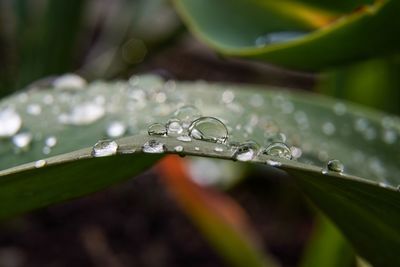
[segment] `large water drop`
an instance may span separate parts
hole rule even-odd
[[[165,125],[160,123],[152,123],[148,128],[148,134],[152,136],[166,136],[167,134],[167,130]]]
[[[292,153],[290,149],[285,143],[279,142],[275,142],[271,144],[263,151],[263,154],[270,155],[268,156],[273,156],[283,158],[290,160],[292,157]]]
[[[227,128],[224,123],[217,119],[213,117],[202,117],[192,122],[189,128],[189,135],[193,138],[199,140],[209,141],[210,142],[223,143],[227,140],[228,136],[228,132]]]

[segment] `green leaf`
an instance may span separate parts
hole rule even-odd
[[[265,148],[273,141],[286,140],[297,160],[288,160],[266,154],[254,147],[251,162],[277,167],[293,176],[310,199],[325,212],[346,236],[360,255],[376,266],[395,266],[400,264],[400,257],[396,250],[400,245],[400,235],[397,228],[400,223],[400,193],[395,190],[400,182],[399,168],[400,128],[399,118],[370,109],[320,96],[301,92],[293,93],[280,88],[270,88],[248,85],[216,84],[162,81],[156,77],[132,77],[128,82],[120,81],[109,83],[99,81],[82,88],[42,88],[20,93],[3,100],[0,104],[0,112],[17,113],[22,122],[20,132],[31,133],[34,138],[29,147],[19,148],[8,138],[3,138],[0,150],[2,156],[0,176],[0,214],[1,218],[94,191],[134,174],[153,163],[157,158],[143,156],[142,146],[150,140],[158,141],[166,153],[211,157],[230,160],[237,159],[237,144],[231,143],[252,140]],[[229,130],[229,143],[221,144],[193,139],[189,142],[181,141],[171,134],[167,137],[147,135],[148,125],[155,122],[165,123],[172,118],[175,109],[183,105],[195,105],[203,116],[213,116],[223,121]],[[116,122],[126,126],[125,134],[133,136],[116,140],[119,145],[116,157],[98,158],[92,159],[92,148],[48,158],[44,167],[36,168],[34,163],[18,167],[10,167],[45,157],[46,138],[54,135],[57,139],[57,144],[51,148],[50,156],[92,146],[98,139],[107,138],[107,129]],[[339,159],[345,165],[345,173],[326,171],[326,162],[330,159]],[[8,120],[2,119],[0,129],[10,131]],[[38,105],[42,113],[37,115]]]
[[[340,1],[336,4],[332,1],[317,1],[299,1],[271,1],[251,0],[218,1],[174,0],[175,5],[179,13],[191,31],[204,42],[222,54],[229,56],[241,57],[261,60],[288,67],[309,70],[316,70],[337,65],[347,64],[358,60],[396,52],[400,43],[400,26],[396,16],[400,10],[400,2],[394,1],[348,1],[347,5]],[[290,40],[278,35],[287,32],[301,33],[300,37]],[[262,44],[265,40],[269,44]],[[355,6],[360,8],[354,11]]]

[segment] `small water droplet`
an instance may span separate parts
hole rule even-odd
[[[277,43],[286,42],[303,37],[307,34],[307,32],[295,31],[283,31],[279,32],[274,32],[270,33],[257,37],[255,41],[255,45],[259,47],[262,47],[268,44],[272,44]]]
[[[247,141],[247,142],[242,143],[237,147],[235,152],[234,154],[234,158],[239,161],[249,161],[253,159],[256,155],[258,151],[259,147],[256,142],[251,141]]]
[[[268,159],[267,161],[266,159],[266,164],[273,167],[278,167],[282,165],[279,161],[275,161],[275,160]]]
[[[275,142],[271,144],[262,152],[262,153],[267,155],[277,157],[284,158],[290,160],[292,157],[292,153],[290,149],[285,143],[279,142]]]
[[[24,149],[28,148],[32,140],[32,134],[28,132],[21,132],[23,133],[19,133],[13,136],[12,141],[15,146],[19,149]]]
[[[81,89],[85,87],[87,83],[83,78],[75,74],[64,74],[53,81],[53,85],[55,89],[62,90],[72,89],[73,90],[77,90]]]
[[[145,143],[142,147],[142,151],[146,153],[161,153],[165,152],[165,145],[156,140],[149,140],[149,141]]]
[[[296,159],[300,158],[302,154],[302,152],[301,148],[299,148],[295,146],[291,146],[290,148],[291,152],[293,158]]]
[[[42,110],[41,106],[38,104],[29,104],[26,109],[26,112],[31,115],[36,116],[41,114]]]
[[[339,102],[335,104],[333,108],[335,114],[339,116],[341,116],[345,114],[347,110],[346,105],[340,102]]]
[[[235,94],[230,90],[227,90],[223,92],[222,97],[222,102],[226,104],[228,104],[232,102],[233,102],[234,98],[235,98]]]
[[[223,122],[213,117],[202,117],[192,122],[189,128],[189,135],[194,139],[206,141],[218,143],[223,143],[227,140],[228,136],[228,132],[227,128]]]
[[[225,150],[221,147],[218,147],[218,146],[214,148],[214,151],[220,153],[224,151]]]
[[[117,153],[118,145],[115,141],[111,140],[100,140],[94,145],[92,151],[92,155],[95,157],[102,157],[107,156],[114,155]]]
[[[104,116],[105,114],[105,110],[103,106],[102,105],[91,102],[85,102],[73,107],[70,113],[68,114],[61,114],[59,117],[59,121],[64,124],[79,125],[87,125],[92,123],[98,120]]]
[[[0,108],[0,138],[9,137],[10,137],[17,133],[20,128],[22,124],[22,120],[20,116],[14,109],[10,107]]]
[[[175,146],[174,149],[175,152],[183,152],[184,149],[183,146],[177,145],[179,146]]]
[[[109,124],[107,128],[107,133],[108,137],[112,138],[116,138],[120,137],[124,135],[126,131],[126,125],[122,122],[118,121],[114,121]]]
[[[148,134],[151,136],[166,136],[167,134],[167,130],[164,124],[158,123],[152,123],[148,128]]]
[[[200,148],[196,146],[194,149],[196,150],[194,151],[200,151]]]
[[[36,169],[37,168],[41,168],[43,167],[47,164],[46,160],[42,160],[44,159],[40,160],[37,160],[34,165]]]
[[[180,135],[182,136],[178,136],[176,139],[183,142],[191,142],[192,140],[190,136],[186,135]]]
[[[200,117],[201,117],[201,113],[197,108],[197,107],[190,105],[186,105],[177,109],[174,113],[174,117],[178,120],[179,120],[183,128],[187,128],[190,126],[191,122]]]
[[[46,155],[50,154],[51,152],[51,148],[47,146],[44,146],[42,149],[42,153]]]
[[[322,126],[322,130],[324,134],[328,135],[332,135],[334,134],[336,129],[335,125],[331,122],[325,122]]]
[[[45,141],[45,145],[50,148],[54,147],[57,143],[57,138],[54,136],[50,136],[46,138]]]
[[[326,167],[328,171],[336,172],[338,173],[342,173],[344,170],[344,165],[338,160],[334,159],[329,161],[328,162]]]
[[[383,141],[387,144],[393,144],[395,143],[397,139],[397,135],[396,131],[395,131],[391,129],[385,129],[382,135],[383,139]]]
[[[183,128],[179,120],[175,119],[171,119],[167,124],[166,129],[167,127],[167,134],[170,135],[178,135],[182,133],[183,132]]]

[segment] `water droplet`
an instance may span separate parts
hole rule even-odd
[[[290,149],[285,143],[279,142],[275,142],[271,144],[262,152],[262,153],[267,155],[277,157],[284,158],[290,160],[292,157],[292,153]]]
[[[183,132],[183,128],[179,120],[175,119],[171,119],[167,124],[167,134],[170,135],[178,135],[182,133]]]
[[[50,148],[54,147],[57,143],[57,138],[54,136],[50,136],[46,138],[45,141],[45,145]]]
[[[302,154],[302,150],[299,148],[295,146],[291,146],[290,148],[291,152],[293,158],[296,159],[300,158]]]
[[[117,153],[118,145],[115,141],[111,140],[100,140],[94,145],[92,151],[92,155],[95,157],[101,157],[113,155]]]
[[[36,167],[34,168],[39,168],[44,167],[47,163],[46,161],[42,159],[43,160],[40,160],[36,161],[34,165]]]
[[[334,134],[336,129],[335,125],[331,122],[325,122],[322,126],[322,130],[324,134],[328,135],[332,135]]]
[[[51,148],[47,146],[44,146],[42,149],[42,153],[46,155],[50,154],[51,152]]]
[[[9,137],[10,137],[17,133],[20,128],[22,124],[22,120],[18,113],[12,108],[10,107],[0,108],[0,138]]]
[[[53,81],[53,85],[55,89],[63,90],[68,89],[77,90],[81,89],[85,87],[87,83],[83,78],[75,74],[64,74]]]
[[[59,117],[59,121],[64,124],[79,125],[87,125],[92,123],[98,120],[104,116],[105,112],[105,110],[103,106],[92,102],[87,102],[78,105],[72,108],[71,112],[68,114],[61,114]]]
[[[395,143],[397,139],[397,135],[396,131],[395,131],[391,129],[385,129],[383,133],[383,141],[388,144],[393,144]]]
[[[167,134],[167,130],[164,124],[158,123],[152,123],[148,128],[148,134],[152,136],[166,136]]]
[[[281,162],[269,159],[267,161],[266,159],[266,164],[273,167],[278,167],[282,165]]]
[[[196,146],[194,149],[196,150],[194,151],[200,151],[200,148]]]
[[[200,117],[201,117],[201,112],[194,106],[190,105],[186,105],[181,107],[174,112],[174,117],[181,122],[182,127],[187,128],[189,127],[192,121]]]
[[[346,105],[340,102],[339,102],[335,104],[333,108],[335,114],[339,116],[341,116],[345,114],[347,110]]]
[[[107,133],[108,137],[112,138],[116,138],[120,137],[124,135],[126,131],[126,125],[122,122],[118,121],[114,121],[109,124],[107,128]]]
[[[258,151],[258,146],[255,142],[251,141],[246,142],[242,143],[236,148],[236,150],[234,154],[234,158],[239,161],[249,161],[253,159],[256,155]]]
[[[177,145],[179,146],[176,146],[174,147],[174,151],[178,152],[182,152],[184,150],[183,146]]]
[[[225,150],[221,147],[218,147],[218,146],[214,148],[214,151],[220,153],[224,151]]]
[[[270,33],[257,37],[255,41],[255,45],[259,47],[262,47],[268,44],[272,44],[277,43],[286,42],[303,37],[307,34],[307,32],[295,31],[283,31],[279,32],[274,32]]]
[[[142,151],[146,153],[161,153],[165,152],[165,145],[156,140],[150,140],[144,144],[142,148]]]
[[[23,133],[19,133],[13,136],[12,141],[15,146],[19,149],[26,149],[30,144],[32,140],[32,134],[28,132],[21,132]]]
[[[186,135],[180,135],[182,136],[178,136],[176,139],[183,142],[191,142],[192,140],[190,136]]]
[[[231,91],[229,90],[227,90],[223,92],[222,97],[222,102],[226,104],[228,104],[232,102],[233,102],[234,98],[235,98],[235,94]]]
[[[224,123],[217,119],[212,117],[202,117],[192,122],[189,128],[189,135],[194,139],[206,141],[219,143],[223,143],[227,140],[228,136],[228,131]]]
[[[41,106],[38,104],[29,104],[26,109],[26,112],[31,115],[36,116],[41,114],[42,110]]]
[[[344,167],[343,163],[342,163],[338,160],[335,159],[333,160],[328,161],[327,166],[326,166],[328,171],[334,171],[332,172],[342,173],[344,171]]]

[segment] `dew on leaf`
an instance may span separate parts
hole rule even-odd
[[[29,104],[26,108],[27,115],[28,114],[34,116],[40,115],[42,111],[42,109],[40,105],[38,104]]]
[[[108,137],[112,138],[116,138],[120,137],[124,135],[126,131],[126,126],[123,122],[119,121],[112,121],[108,126],[106,132]]]
[[[10,137],[17,133],[20,128],[21,128],[22,124],[22,120],[20,116],[15,110],[14,108],[10,107],[0,108],[0,138]]]
[[[149,140],[149,141],[145,143],[142,147],[142,151],[146,153],[161,153],[165,152],[165,145],[162,143],[156,140]]]
[[[45,159],[44,161],[43,159],[41,160],[37,160],[34,164],[35,168],[40,168],[44,167],[47,163]]]
[[[169,120],[166,126],[167,130],[167,135],[178,135],[182,133],[184,129],[183,128],[181,124],[180,120],[176,119],[173,119]]]
[[[192,140],[190,136],[186,135],[180,135],[182,136],[178,136],[176,139],[183,142],[191,142]]]
[[[99,104],[92,102],[85,102],[73,107],[69,114],[61,114],[59,117],[59,121],[64,124],[77,125],[88,125],[93,123],[101,118],[105,115],[105,110],[103,106]]]
[[[201,117],[201,112],[194,106],[190,105],[186,105],[177,109],[173,114],[175,118],[181,122],[182,127],[187,128],[190,126],[191,122],[200,117]]]
[[[307,34],[307,32],[297,31],[280,31],[278,32],[273,32],[257,37],[255,41],[255,46],[260,47],[262,47],[266,45],[271,44],[286,42],[294,40],[303,37]]]
[[[323,123],[322,128],[322,132],[327,135],[333,135],[335,133],[336,129],[335,125],[331,122],[330,121]]]
[[[227,128],[223,122],[213,117],[201,117],[192,122],[189,128],[189,135],[194,139],[206,141],[218,143],[223,143],[227,140],[228,136],[228,132]]]
[[[279,142],[275,142],[271,144],[262,152],[262,153],[267,155],[277,157],[284,158],[290,160],[292,157],[292,153],[290,149],[285,143]]]
[[[59,90],[69,89],[76,90],[83,89],[87,84],[86,80],[79,76],[80,75],[72,74],[65,74],[53,80],[53,85],[55,89],[61,89]]]
[[[111,140],[100,140],[93,146],[92,151],[92,155],[95,157],[103,157],[107,156],[114,155],[117,153],[118,145],[115,141]]]
[[[342,173],[344,170],[344,166],[342,162],[336,159],[332,159],[334,160],[329,160],[326,166],[326,170],[338,173]]]
[[[234,159],[235,159],[239,161],[249,161],[253,159],[257,154],[259,148],[258,144],[252,141],[246,141],[248,142],[241,143],[236,149],[234,153]]]
[[[32,134],[29,132],[22,132],[13,136],[12,141],[16,148],[17,147],[19,149],[24,149],[28,148],[32,140]]]
[[[166,136],[167,134],[167,130],[165,125],[160,123],[152,123],[148,128],[148,134],[151,136]]]
[[[174,149],[175,152],[183,152],[184,149],[183,146],[177,145],[179,146],[175,146]]]
[[[48,136],[45,140],[45,145],[50,148],[54,147],[57,143],[57,138],[54,136]]]

